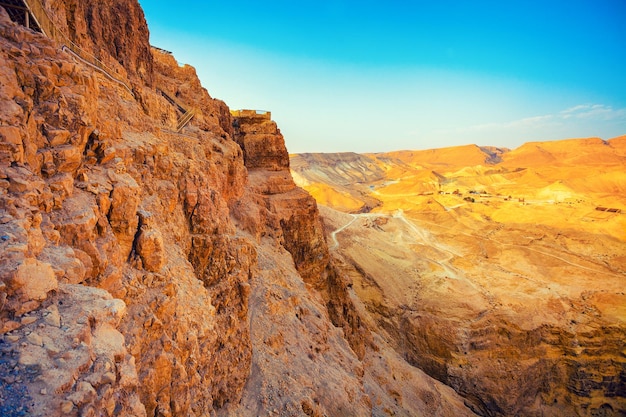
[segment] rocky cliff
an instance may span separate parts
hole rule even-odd
[[[149,40],[149,31],[140,5],[136,2],[130,2],[126,0],[114,0],[106,2],[100,2],[73,0],[43,0],[46,10],[57,28],[69,42],[73,43],[102,62],[108,67],[128,78],[131,83],[137,87],[152,84],[153,70]]]
[[[4,416],[104,416],[305,415],[473,415],[456,393],[409,365],[361,320],[362,308],[348,281],[331,262],[315,201],[292,182],[283,138],[274,121],[241,118],[233,120],[226,104],[209,96],[190,66],[179,66],[171,55],[150,48],[145,20],[136,0],[118,0],[106,6],[95,1],[45,1],[50,18],[74,41],[117,70],[115,76],[133,87],[131,93],[106,75],[65,52],[52,40],[12,23],[0,6],[0,412]],[[193,120],[181,134],[174,131],[182,112],[178,102],[196,110]]]

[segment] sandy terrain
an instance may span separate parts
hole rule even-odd
[[[354,290],[365,305],[371,320],[411,363],[458,390],[479,413],[488,415],[590,413],[594,410],[624,411],[624,338],[626,334],[626,208],[625,155],[621,137],[607,142],[595,139],[529,144],[513,151],[501,150],[494,156],[493,148],[463,147],[439,150],[366,155],[388,176],[367,182],[367,176],[354,188],[379,202],[368,213],[362,213],[366,198],[359,210],[349,210],[357,193],[350,194],[350,204],[327,199],[328,192],[317,194],[320,175],[309,175],[313,164],[319,172],[326,169],[319,155],[306,171],[296,171],[309,182],[300,183],[319,200],[331,251],[342,264],[344,273],[352,277]],[[611,381],[619,387],[617,398],[602,383],[593,387],[580,381],[582,370],[595,379]],[[323,186],[347,194],[346,184],[327,181]],[[295,155],[291,169],[296,170],[302,165]],[[371,161],[363,172],[372,171]]]

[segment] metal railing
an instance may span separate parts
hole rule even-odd
[[[122,85],[130,94],[134,96],[131,88],[124,82],[112,74],[120,75],[119,72],[108,67],[94,55],[86,51],[72,41],[69,36],[57,28],[50,18],[43,6],[40,0],[23,0],[26,6],[44,35],[56,41],[62,45],[62,49],[71,51],[74,56],[89,64],[105,74],[108,78]]]
[[[178,120],[177,125],[176,132],[180,133],[185,126],[190,122],[193,117],[197,114],[198,110],[194,108],[190,109],[187,109],[186,105],[185,105],[175,98],[175,95],[169,93],[164,90],[161,86],[157,86],[157,90],[163,97],[180,111],[184,115]]]
[[[242,109],[240,110],[230,110],[231,116],[238,118],[255,118],[266,119],[271,120],[271,111],[259,110]]]
[[[123,87],[134,97],[132,90],[126,83],[112,74],[120,75],[118,71],[110,68],[92,54],[86,51],[72,41],[69,36],[57,28],[47,13],[40,0],[23,0],[26,7],[41,30],[43,34],[61,44],[61,49],[79,60],[85,64],[99,71],[111,80],[119,84]],[[185,106],[177,100],[171,95],[159,88],[162,95],[182,112],[183,116],[177,121],[176,132],[180,133],[183,129],[193,118],[197,114],[198,110],[194,108],[187,110]]]
[[[183,115],[183,117],[178,121],[177,128],[177,133],[181,133],[183,129],[191,120],[195,115],[196,113],[196,109],[192,109],[188,111]]]

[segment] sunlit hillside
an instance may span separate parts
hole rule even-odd
[[[610,387],[618,383],[625,368],[623,345],[626,326],[626,137],[605,141],[595,138],[526,144],[514,150],[473,146],[352,156],[350,166],[339,162],[339,155],[293,155],[290,164],[296,180],[318,200],[332,255],[349,280],[371,325],[379,329],[411,363],[456,389],[480,415],[545,415],[579,415],[580,410],[600,410],[608,416],[618,415],[623,406]],[[583,382],[583,374],[603,382],[592,387]],[[349,172],[337,182],[338,167]]]
[[[602,211],[602,207],[626,212],[626,136],[604,141],[597,138],[528,143],[514,150],[480,147],[474,145],[419,151],[402,151],[380,154],[319,154],[293,155],[291,165],[296,181],[314,196],[320,204],[348,212],[373,211],[386,214],[401,209],[408,213],[443,210],[477,219],[489,218],[497,222],[536,223],[561,227],[570,227],[626,239],[626,216],[615,211]],[[348,162],[345,155],[350,155]]]

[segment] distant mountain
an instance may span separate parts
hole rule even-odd
[[[513,150],[499,147],[470,145],[424,150],[407,150],[382,153],[358,154],[351,153],[333,154],[300,154],[291,156],[291,169],[297,182],[312,193],[320,203],[343,208],[353,212],[366,211],[379,205],[383,195],[417,195],[447,190],[452,186],[467,190],[473,187],[493,193],[522,194],[532,197],[538,190],[557,182],[563,183],[572,190],[572,196],[578,193],[595,193],[600,195],[608,193],[626,196],[626,135],[606,141],[598,138],[571,139],[543,142],[529,142]],[[351,201],[342,203],[342,196],[346,196]]]
[[[470,145],[449,148],[356,155],[335,154],[291,155],[292,177],[318,200],[333,260],[350,280],[353,293],[362,305],[373,331],[385,336],[409,362],[462,394],[467,405],[480,415],[613,416],[626,414],[622,379],[626,369],[623,349],[626,329],[626,135],[606,141],[596,138],[527,143],[515,149]]]

